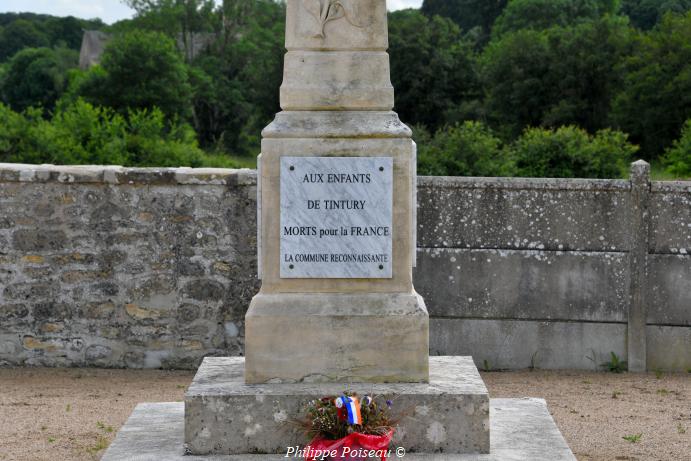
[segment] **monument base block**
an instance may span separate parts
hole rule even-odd
[[[490,411],[492,438],[490,454],[424,454],[408,453],[402,458],[393,444],[391,460],[400,459],[408,461],[577,461],[550,415],[545,401],[541,399],[491,399]],[[293,457],[286,458],[286,454],[256,454],[205,456],[185,455],[183,443],[184,405],[180,403],[144,403],[138,405],[100,461],[284,461],[288,459],[301,459]]]
[[[471,358],[467,357],[428,357],[430,370],[430,384],[276,384],[246,385],[243,378],[244,358],[205,358],[185,396],[185,444],[187,452],[194,455],[226,455],[254,453],[285,454],[287,447],[306,444],[304,433],[294,420],[304,416],[305,406],[310,400],[340,395],[345,391],[391,399],[393,403],[392,414],[401,418],[393,443],[411,452],[426,453],[488,453],[490,449],[488,392]]]
[[[259,293],[253,300],[246,317],[245,332],[245,382],[251,384],[274,383],[346,383],[357,382],[420,383],[429,381],[429,318],[423,299],[414,292],[409,294],[402,293],[334,294],[290,294],[270,295]]]

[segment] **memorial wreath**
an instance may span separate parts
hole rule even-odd
[[[304,448],[304,457],[307,461],[336,460],[356,461],[375,458],[386,461],[390,444],[398,421],[391,416],[392,401],[368,396],[361,398],[355,393],[347,392],[340,396],[325,397],[321,399],[310,401],[306,409],[306,417],[298,422],[312,441]]]

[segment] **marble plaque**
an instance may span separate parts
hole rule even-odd
[[[280,173],[280,199],[281,217],[280,268],[281,278],[320,278],[327,279],[376,278],[392,278],[392,249],[393,159],[389,157],[282,157]]]

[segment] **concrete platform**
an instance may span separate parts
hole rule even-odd
[[[246,366],[243,358],[215,357],[204,360],[185,396],[185,439],[187,452],[194,455],[259,453],[274,454],[284,453],[287,446],[307,442],[300,427],[289,422],[303,415],[304,409],[309,401],[330,395],[337,396],[346,391],[357,392],[360,396],[373,395],[394,401],[393,415],[401,418],[394,442],[407,450],[422,453],[489,453],[489,394],[471,357],[429,357],[430,383],[350,384],[305,383],[295,384],[245,384],[243,376]]]
[[[409,461],[577,461],[551,418],[544,399],[492,399],[490,403],[491,433],[491,454],[477,454],[455,455],[439,454],[435,455],[409,454],[402,458],[397,457],[394,446],[391,460],[402,459]],[[277,461],[289,459],[282,455],[224,455],[198,456],[184,455],[184,405],[180,403],[145,403],[137,406],[132,414],[100,461]]]

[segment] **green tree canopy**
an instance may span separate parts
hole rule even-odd
[[[4,61],[14,55],[23,48],[32,47],[41,47],[48,46],[49,42],[48,36],[33,23],[24,19],[18,19],[3,27],[0,37],[0,62]]]
[[[68,69],[77,65],[78,57],[76,51],[65,49],[52,50],[47,48],[26,48],[19,52],[9,61],[5,75],[0,84],[0,93],[3,101],[16,111],[22,111],[31,106],[45,108],[48,112],[52,110],[57,100],[66,87],[67,73]]]
[[[481,75],[486,94],[485,106],[489,117],[494,125],[502,127],[505,135],[511,137],[517,136],[526,126],[539,126],[554,127],[576,123],[591,132],[607,127],[609,123],[611,100],[622,85],[622,70],[615,65],[631,54],[634,46],[634,35],[626,20],[620,17],[607,16],[570,27],[554,27],[544,31],[524,30],[508,34],[490,43],[481,57]]]
[[[186,66],[172,39],[160,33],[135,30],[115,37],[108,44],[101,59],[101,67],[94,67],[80,84],[77,93],[94,104],[113,108],[123,114],[132,109],[151,109],[157,106],[168,118],[191,116],[191,90]]]
[[[180,45],[185,57],[191,60],[195,46],[196,37],[204,33],[214,32],[215,23],[222,23],[222,18],[218,13],[214,0],[122,0],[136,11],[136,17],[126,23],[125,30],[142,29],[164,33],[175,40]]]
[[[500,36],[507,33],[525,29],[543,30],[555,26],[567,26],[598,18],[605,14],[614,14],[619,8],[619,0],[511,0],[496,21],[493,31],[494,36]]]
[[[257,154],[259,147],[261,129],[271,121],[276,112],[280,111],[278,91],[282,81],[283,68],[285,25],[285,5],[269,0],[255,1],[233,21],[227,21],[216,46],[208,53],[201,56],[194,62],[191,76],[194,87],[194,104],[195,126],[200,134],[202,145],[221,147],[234,152]],[[240,6],[233,2],[224,2],[225,7],[232,9]]]
[[[622,12],[629,16],[633,25],[644,30],[648,30],[654,27],[667,12],[682,14],[691,10],[691,0],[623,0],[622,5]]]
[[[424,14],[430,17],[437,15],[447,17],[454,21],[464,32],[468,32],[479,27],[483,37],[489,37],[494,23],[496,19],[501,13],[509,0],[424,0],[421,10]]]
[[[449,19],[438,16],[429,18],[414,10],[405,10],[392,13],[389,20],[390,36],[391,75],[396,92],[396,109],[404,121],[413,124],[422,124],[433,131],[449,122],[461,117],[468,112],[480,96],[480,91],[475,71],[475,58],[471,45],[463,40],[461,32],[457,25]]]
[[[641,36],[639,49],[626,60],[624,66],[626,72],[623,88],[614,101],[613,118],[620,128],[629,133],[634,141],[641,144],[646,158],[650,159],[662,153],[676,138],[684,122],[691,117],[691,11],[682,16],[670,14],[666,15],[658,26],[649,33]]]

